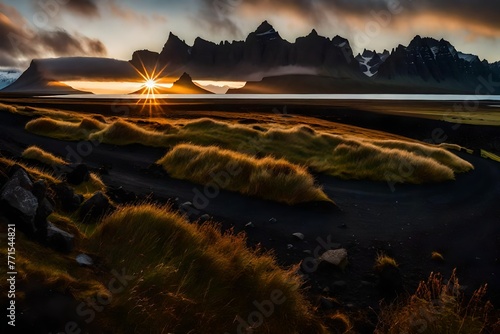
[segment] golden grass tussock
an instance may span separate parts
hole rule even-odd
[[[432,273],[426,282],[421,282],[416,292],[407,301],[383,307],[379,316],[379,322],[375,334],[418,333],[431,334],[454,333],[468,334],[473,333],[490,333],[495,325],[495,317],[490,317],[493,307],[489,302],[485,302],[486,286],[482,286],[474,292],[470,300],[465,300],[460,288],[459,282],[454,271],[446,284],[440,274]]]
[[[223,233],[213,224],[193,225],[170,208],[144,204],[120,209],[104,219],[89,240],[88,247],[94,252],[105,255],[105,260],[110,267],[121,268],[130,276],[134,277],[126,291],[113,297],[112,314],[123,314],[112,324],[114,331],[140,327],[142,332],[153,333],[165,332],[178,333],[193,333],[238,332],[237,328],[243,320],[253,327],[253,333],[326,333],[324,328],[299,288],[301,281],[292,269],[286,270],[279,267],[272,255],[248,248],[243,234]],[[254,316],[260,311],[255,305],[264,301],[274,311],[264,316]],[[282,296],[273,306],[269,300]]]
[[[25,164],[24,163],[0,156],[0,166],[7,168],[9,168],[16,164],[20,165],[22,167],[34,178],[38,180],[41,179],[45,180],[51,184],[56,184],[62,182],[59,177],[55,176],[53,172],[41,169],[37,167],[33,167]]]
[[[140,144],[147,146],[161,147],[165,145],[165,136],[160,132],[152,131],[144,129],[134,123],[118,120],[107,126],[100,131],[93,133],[89,136],[89,140],[96,140],[104,143],[117,145]]]
[[[90,197],[95,193],[99,191],[104,192],[106,191],[106,186],[99,176],[95,173],[90,173],[90,179],[87,181],[75,186],[73,186],[75,193],[83,195],[86,199]]]
[[[63,159],[43,150],[36,146],[31,146],[26,149],[22,152],[22,157],[26,159],[35,160],[47,165],[52,166],[66,166],[67,162]]]
[[[282,159],[278,160],[270,157],[259,159],[240,153],[215,147],[205,147],[188,144],[182,144],[175,147],[158,162],[173,178],[184,179],[200,184],[215,184],[219,188],[238,192],[242,194],[285,203],[292,205],[307,202],[326,201],[331,202],[323,191],[315,183],[313,176],[304,168]]]
[[[93,120],[98,130],[85,125],[86,120],[81,121],[80,125],[84,130],[75,128],[76,124],[43,118],[26,124],[27,130],[37,133],[64,139],[84,140],[96,140],[115,145],[139,144],[156,147],[172,147],[179,144],[188,143],[201,146],[215,146],[253,156],[270,156],[308,167],[315,171],[347,179],[365,179],[398,183],[424,183],[454,180],[456,174],[472,170],[474,166],[442,147],[402,139],[372,140],[360,135],[319,131],[310,126],[303,125],[267,124],[240,124],[235,122],[215,120],[207,118],[150,123],[119,120],[106,124]]]
[[[63,140],[88,140],[91,134],[104,128],[106,125],[92,118],[84,118],[77,122],[72,122],[56,120],[46,117],[42,117],[28,122],[25,127],[27,131],[37,134],[51,137]]]
[[[0,111],[2,112],[17,113],[17,108],[13,106],[0,103]]]
[[[380,272],[388,268],[398,268],[399,266],[395,259],[382,253],[378,253],[375,261],[374,268],[375,271]]]
[[[431,146],[418,143],[406,142],[391,140],[387,140],[383,141],[373,141],[372,144],[382,147],[403,150],[419,156],[431,158],[442,164],[451,168],[454,172],[461,173],[466,172],[474,168],[471,164],[447,150],[437,146]]]

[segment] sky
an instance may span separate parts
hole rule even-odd
[[[279,31],[282,37],[292,42],[298,37],[307,35],[314,27],[319,34],[330,38],[339,35],[349,39],[355,54],[365,49],[390,50],[399,44],[407,45],[415,35],[447,39],[460,51],[477,54],[491,62],[500,61],[500,1],[496,0],[271,0],[56,0],[9,0],[0,2],[0,68],[26,68],[31,59],[64,56],[101,56],[129,60],[135,50],[147,49],[160,52],[171,31],[191,45],[197,36],[215,42],[226,40],[242,40],[259,26],[262,21],[267,20]]]

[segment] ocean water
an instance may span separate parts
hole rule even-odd
[[[416,94],[236,94],[226,95],[222,94],[204,95],[191,95],[187,94],[183,95],[159,94],[153,97],[161,100],[194,100],[198,99],[203,100],[293,100],[379,100],[402,101],[495,101],[500,101],[500,95],[438,95]],[[73,99],[86,99],[97,100],[101,99],[138,100],[145,100],[147,96],[141,95],[104,95],[79,95],[49,96],[50,98]],[[492,107],[500,107],[497,105],[492,105]],[[149,99],[153,98],[150,95]]]

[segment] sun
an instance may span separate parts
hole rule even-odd
[[[157,84],[155,80],[153,79],[147,79],[149,80],[145,81],[145,87],[151,90],[155,88],[156,88]]]

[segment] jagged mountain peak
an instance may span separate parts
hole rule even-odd
[[[177,84],[192,83],[192,77],[186,72],[184,72],[180,78],[175,82]]]
[[[256,29],[255,33],[258,34],[263,34],[269,32],[276,32],[276,31],[272,25],[266,20],[267,21],[262,22],[260,26]]]

